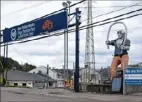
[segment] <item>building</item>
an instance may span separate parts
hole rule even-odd
[[[99,71],[92,69],[90,71],[90,82],[93,84],[100,84],[101,82],[101,76],[99,72]],[[87,68],[81,68],[80,71],[80,82],[83,83],[87,83],[88,81],[88,77],[89,75],[87,71]]]
[[[105,69],[101,69],[100,72],[102,80],[102,83],[105,81],[109,80],[110,76],[110,68],[103,68]]]
[[[49,68],[48,72],[48,76],[54,80],[55,80],[53,84],[54,84],[54,87],[64,87],[64,78],[62,74],[50,68]],[[40,72],[44,75],[47,75],[47,68],[43,66],[39,66],[41,67],[38,67],[28,72],[31,73],[35,73],[36,74]]]
[[[10,86],[19,86],[23,87],[36,88],[40,88],[40,87],[44,88],[45,86],[45,77],[41,76],[37,74],[34,74],[20,71],[16,70],[11,70],[7,72],[7,77],[5,74],[5,79],[7,79],[7,84]]]

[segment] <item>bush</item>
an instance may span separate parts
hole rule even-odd
[[[3,82],[3,78],[1,76],[0,78],[0,84],[4,83]]]

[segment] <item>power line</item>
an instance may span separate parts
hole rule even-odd
[[[126,5],[124,6],[105,6],[101,7],[101,6],[99,7],[95,6],[97,7],[92,7],[93,9],[102,8],[114,8],[127,7],[131,5]],[[88,8],[86,7],[78,7],[81,8]],[[134,5],[137,6],[142,6],[142,5]]]
[[[106,15],[116,12],[129,8],[136,6],[142,3],[140,2],[141,3],[137,3],[133,5],[132,5],[119,9],[115,10],[102,14],[98,15],[94,17],[93,18],[93,19],[96,18]],[[82,21],[82,22],[87,21],[87,19],[83,20]]]
[[[33,64],[33,63],[20,53],[16,48],[12,46],[13,48],[17,53],[18,54],[26,60],[32,64]]]
[[[62,8],[62,9],[55,11],[49,14],[47,14],[39,18],[37,18],[33,20],[30,21],[30,22],[39,20],[40,19],[47,17],[47,16],[52,15],[61,11],[65,10],[65,8]],[[70,8],[84,2],[88,0],[82,0],[69,6],[66,8]],[[3,31],[2,29],[1,31]]]
[[[65,10],[65,8],[62,8],[62,9],[55,11],[49,14],[43,16],[37,19],[31,21],[35,21],[39,19],[44,18],[50,15],[52,15],[61,11]],[[70,8],[84,2],[88,0],[82,0],[78,2],[68,6],[67,8]]]
[[[96,22],[88,25],[88,26],[102,22],[113,19],[123,16],[131,14],[137,12],[142,11],[142,8],[139,9],[126,13],[113,17],[103,20],[99,21]],[[87,26],[85,25],[83,26],[81,27],[83,27]],[[82,20],[81,22],[83,22]]]
[[[86,27],[82,29],[79,30],[82,30],[87,29],[91,27],[95,27],[104,25],[115,22],[127,19],[138,16],[142,15],[142,13],[138,14],[136,14],[131,16],[122,18],[112,21],[107,22],[100,24],[96,25],[92,25],[88,27]]]
[[[136,28],[132,28],[128,31],[132,31],[138,29],[142,29],[142,27],[134,27]],[[107,32],[107,30],[101,30],[99,31],[93,31],[96,32]],[[118,31],[120,29],[112,29],[114,30],[110,30],[113,31]]]
[[[54,35],[44,36],[39,38],[33,39],[28,40],[15,43],[11,43],[7,45],[10,45],[17,44],[24,43],[36,40],[41,40],[39,39],[47,38],[53,36],[59,36],[64,34],[64,32],[60,32],[62,33],[55,33]],[[89,26],[91,27],[95,27],[104,25],[114,22],[123,20],[134,17],[142,15],[142,14],[137,14],[135,15],[134,15],[127,17],[119,19],[112,21],[106,22],[101,24]],[[75,31],[76,30],[73,29],[69,30],[69,33],[71,33]],[[81,30],[88,29],[90,27],[85,27],[87,28],[79,29]],[[3,44],[2,46],[4,46]]]
[[[127,17],[116,20],[104,23],[103,24],[95,25],[93,24],[101,23],[102,22],[116,18],[118,18],[118,17],[126,15],[126,13],[124,14],[123,14],[110,18],[100,21],[92,23],[91,26],[90,26],[86,28],[86,26],[89,26],[87,25],[82,26],[81,25],[80,30],[82,30],[86,29],[90,27],[94,27],[103,25],[108,24],[113,22],[122,20],[134,17],[141,15],[142,15],[142,14],[138,14]],[[16,43],[23,43],[27,42],[41,39],[53,36],[58,36],[64,34],[64,32],[60,32],[62,33],[55,33],[52,35],[44,36],[37,38],[23,41],[19,42]],[[69,32],[70,33],[75,31],[75,29],[70,29]],[[15,43],[9,43],[11,44],[7,44],[10,45],[17,44]],[[133,11],[129,12],[127,14],[132,13],[130,12],[135,12]],[[140,10],[135,10],[137,11],[141,10],[139,9]],[[2,44],[2,46],[3,46],[3,45]]]
[[[42,2],[34,4],[35,5],[30,5],[30,6],[19,9],[20,10],[13,11],[7,14],[1,15],[3,16],[7,16],[8,17],[10,15],[20,12],[25,11],[25,10],[33,8],[39,6],[43,4],[45,4],[49,2],[52,2],[50,1],[42,1]]]
[[[30,40],[22,41],[17,43],[24,43],[25,42],[33,41],[33,40],[39,40],[39,39],[46,38],[46,37],[50,37],[50,36],[58,36],[58,34],[60,35],[62,35],[63,32],[60,33],[56,33],[54,35],[48,35],[48,36],[39,37],[40,38],[30,39]],[[102,22],[102,21],[96,22],[91,24],[91,25],[96,24]],[[71,29],[69,30],[70,32],[74,32],[75,30],[74,29]],[[115,17],[109,18],[107,20],[110,20],[113,19]],[[83,28],[84,29],[83,27],[89,26],[87,25],[82,26],[80,28]],[[121,16],[125,14],[121,14]],[[117,17],[120,17],[120,15],[118,16]],[[103,21],[106,21],[106,19],[104,20]],[[13,43],[10,44],[10,45]],[[133,11],[132,11],[133,12]],[[115,18],[116,18],[116,17]],[[110,22],[111,23],[111,22]]]

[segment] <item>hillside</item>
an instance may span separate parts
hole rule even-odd
[[[6,62],[6,58],[2,57],[0,57],[0,60],[4,68],[4,70],[7,69],[9,70],[15,67],[17,70],[24,71],[28,72],[29,71],[35,68],[36,68],[36,66],[26,63],[22,65],[21,66],[18,62],[11,58],[8,58],[7,61],[8,64],[4,64],[4,59]],[[0,73],[2,71],[2,67],[0,65]]]

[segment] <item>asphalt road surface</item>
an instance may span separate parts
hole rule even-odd
[[[97,94],[81,93],[76,93],[60,89],[51,89],[45,90],[33,89],[15,88],[10,88],[2,87],[4,88],[0,88],[0,102],[142,102],[142,96],[132,96],[114,95],[106,95],[102,94],[98,95]]]
[[[1,102],[31,102],[29,101],[34,102],[108,102],[106,101],[102,101],[91,99],[84,99],[70,98],[64,98],[53,96],[49,96],[34,94],[30,94],[16,93],[11,92],[1,91]]]

